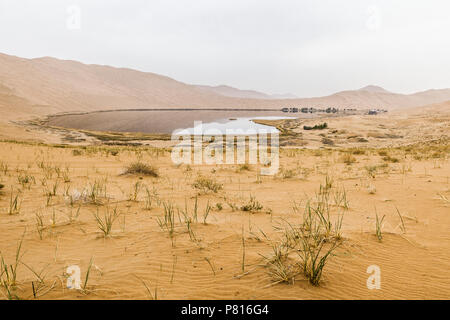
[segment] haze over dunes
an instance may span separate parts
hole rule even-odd
[[[198,88],[202,90],[216,93],[223,96],[239,98],[260,99],[292,99],[299,98],[292,94],[272,94],[272,95],[260,92],[253,90],[243,90],[236,88],[224,85],[215,86],[197,85]]]
[[[129,69],[98,65],[88,65],[75,61],[61,60],[48,57],[32,59],[25,59],[0,53],[0,110],[3,119],[28,115],[40,115],[60,112],[131,108],[280,108],[286,106],[316,106],[320,107],[327,106],[346,108],[383,108],[390,109],[421,106],[450,100],[450,89],[430,90],[408,95],[392,93],[375,86],[370,86],[357,90],[339,92],[325,97],[288,99],[272,99],[276,97],[262,93],[226,87],[215,88],[206,86],[201,87],[180,82],[162,75]]]

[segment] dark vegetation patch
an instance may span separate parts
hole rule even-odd
[[[126,169],[126,170],[124,174],[147,175],[146,176],[158,177],[159,175],[157,168],[151,165],[143,163],[138,161],[138,162],[131,163]]]
[[[306,125],[302,128],[305,130],[322,130],[328,128],[328,124],[326,122],[324,123],[312,126],[306,126]]]

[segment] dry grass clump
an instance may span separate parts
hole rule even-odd
[[[328,128],[328,124],[326,122],[324,123],[312,126],[306,126],[306,125],[302,128],[305,130],[321,130],[326,129]]]
[[[3,173],[3,175],[7,175],[9,168],[8,164],[3,162],[4,161],[0,161],[0,173]]]
[[[368,176],[371,178],[375,178],[376,176],[378,167],[375,165],[369,165],[364,167]]]
[[[248,164],[242,164],[242,166],[241,164],[237,170],[237,172],[247,171],[251,171],[252,169],[250,165]]]
[[[375,186],[372,184],[368,184],[367,187],[367,192],[372,195],[375,194],[376,194],[377,191]]]
[[[170,202],[165,202],[163,203],[164,207],[164,217],[162,218],[157,217],[158,226],[159,224],[160,229],[167,232],[171,240],[172,246],[173,247],[174,246],[175,224],[176,224],[175,219],[175,210],[174,205]]]
[[[289,179],[295,177],[297,174],[296,170],[292,169],[289,169],[281,168],[280,173],[282,179]]]
[[[275,176],[284,179],[288,179],[297,178],[302,180],[306,180],[310,174],[311,170],[307,168],[302,168],[302,167],[298,165],[294,168],[289,169],[281,167],[278,174]]]
[[[266,261],[267,270],[269,274],[275,283],[293,283],[295,276],[299,275],[299,269],[297,265],[293,262],[289,260],[289,252],[286,247],[282,244],[273,244],[272,247],[272,254],[270,257],[262,256]]]
[[[350,165],[356,162],[356,158],[352,155],[348,153],[347,153],[340,157],[341,162],[345,163],[346,165]]]
[[[151,191],[146,185],[145,189],[144,208],[146,210],[150,210],[152,209],[154,205],[159,206],[161,203],[157,189],[154,186]]]
[[[132,187],[128,197],[129,202],[130,201],[136,202],[138,201],[138,197],[143,187],[143,185],[141,181],[137,181]]]
[[[97,212],[94,213],[94,217],[98,227],[105,237],[109,236],[112,230],[113,225],[116,220],[120,215],[121,214],[117,211],[117,207],[112,210],[111,210],[107,207],[102,217],[99,213],[99,211],[97,208]]]
[[[328,145],[334,145],[334,141],[332,139],[325,137],[323,137],[321,141],[323,144]]]
[[[72,155],[75,156],[80,156],[82,155],[82,151],[78,149],[73,149],[72,151]]]
[[[366,155],[367,153],[368,152],[364,149],[360,148],[353,148],[355,149],[351,149],[351,153],[354,155]]]
[[[450,203],[450,199],[445,196],[445,195],[438,193],[438,195],[439,199],[443,201],[443,202],[448,204]]]
[[[65,199],[68,205],[72,207],[77,203],[83,203],[97,205],[99,206],[104,204],[105,202],[109,200],[107,193],[107,179],[98,179],[91,183],[85,188],[81,192],[76,189],[69,194],[68,192],[65,196]]]
[[[329,258],[341,243],[342,239],[341,231],[343,219],[343,214],[338,214],[334,222],[331,217],[329,199],[332,186],[332,181],[327,177],[325,184],[320,186],[320,191],[316,195],[315,201],[307,201],[304,210],[302,222],[297,225],[291,224],[286,221],[285,225],[279,228],[283,235],[280,244],[273,245],[273,254],[270,258],[264,257],[267,263],[266,266],[270,275],[276,283],[287,282],[294,282],[296,276],[302,274],[312,285],[316,286],[320,284],[324,268]],[[299,207],[295,206],[293,210],[298,211]]]
[[[12,264],[8,264],[5,259],[2,253],[0,251],[0,286],[3,290],[2,294],[9,300],[18,300],[20,299],[16,293],[17,285],[17,274],[18,266],[22,263],[21,260],[23,255],[21,252],[24,237],[25,233],[22,236],[22,237],[18,243],[14,262]]]
[[[381,242],[383,237],[382,236],[382,229],[383,223],[385,216],[384,214],[381,220],[376,212],[376,236],[378,240],[379,241]]]
[[[250,198],[249,202],[243,205],[240,209],[245,212],[250,212],[254,213],[255,212],[259,212],[263,209],[263,205],[262,205],[258,202],[254,196],[250,196]]]
[[[389,156],[385,156],[384,158],[383,156],[383,160],[386,162],[398,163],[399,161],[399,159],[394,157]]]
[[[215,193],[223,189],[223,184],[222,184],[218,182],[214,179],[209,177],[199,176],[198,176],[192,185],[195,189],[197,189],[201,190],[205,192],[211,191]]]
[[[138,162],[131,163],[126,169],[124,173],[125,174],[133,174],[150,176],[154,177],[158,177],[159,175],[157,168],[151,165],[147,164],[137,161]]]
[[[15,196],[12,189],[11,192],[10,199],[8,209],[8,214],[11,215],[19,214],[20,212],[20,205],[19,191]]]

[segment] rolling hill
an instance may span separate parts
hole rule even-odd
[[[240,98],[257,99],[294,99],[299,98],[294,95],[290,94],[275,94],[271,95],[253,90],[243,90],[236,88],[224,85],[217,86],[197,85],[196,87],[201,90],[206,91],[213,92],[220,95],[228,97]]]
[[[84,64],[76,61],[64,60],[48,57],[32,59],[21,58],[0,53],[0,113],[3,119],[19,116],[38,115],[61,112],[102,110],[107,109],[150,108],[279,108],[292,106],[301,107],[305,106],[355,108],[379,108],[394,109],[421,106],[450,100],[450,89],[430,90],[408,95],[393,93],[377,86],[368,86],[361,89],[339,92],[325,97],[286,99],[276,99],[272,96],[255,91],[241,90],[225,86],[215,87],[190,85],[161,75],[124,68],[118,68],[109,66]]]

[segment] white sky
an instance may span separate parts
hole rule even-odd
[[[446,0],[279,0],[275,1],[255,0],[80,0],[0,0],[0,52],[29,58],[47,56],[137,69],[166,75],[187,83],[216,85],[226,84],[244,89],[253,89],[271,93],[292,93],[301,97],[325,95],[341,90],[354,89],[370,84],[380,85],[391,91],[406,93],[434,88],[450,88],[450,1]],[[73,5],[80,9],[79,21],[75,9],[67,9]]]

